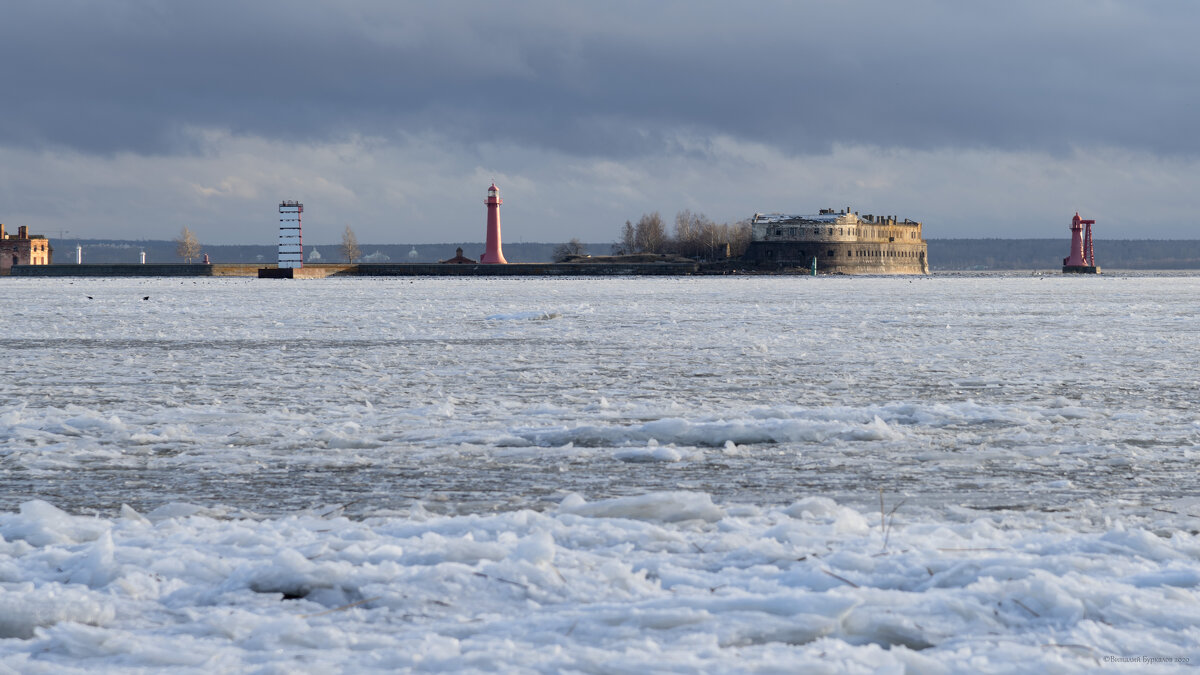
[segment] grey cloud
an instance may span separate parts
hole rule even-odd
[[[19,147],[62,146],[97,154],[194,152],[187,128],[222,128],[236,133],[300,141],[320,141],[350,133],[382,136],[430,132],[467,145],[494,139],[580,155],[633,156],[663,152],[679,129],[730,135],[775,146],[791,153],[822,152],[839,143],[908,148],[971,147],[1065,151],[1080,145],[1108,145],[1166,154],[1197,154],[1200,146],[1193,110],[1200,101],[1192,80],[1200,64],[1200,50],[1191,36],[1200,8],[1191,2],[884,2],[653,3],[379,3],[241,2],[181,3],[117,1],[103,3],[11,3],[2,11],[0,56],[7,108],[0,120],[0,143]]]

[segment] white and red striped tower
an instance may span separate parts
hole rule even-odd
[[[503,201],[499,196],[498,188],[493,181],[488,190],[488,196],[485,202],[488,210],[486,244],[485,251],[480,258],[481,263],[507,264],[502,252],[499,208]]]
[[[291,268],[296,269],[303,267],[303,252],[301,222],[301,215],[303,211],[303,204],[297,201],[289,201],[285,200],[279,204],[280,222],[280,227],[278,247],[278,268],[283,269]]]

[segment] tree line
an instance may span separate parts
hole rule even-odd
[[[673,234],[669,234],[660,212],[644,213],[635,224],[628,220],[624,224],[620,240],[613,245],[613,253],[619,255],[642,253],[666,254],[670,253],[709,260],[741,256],[749,245],[751,234],[750,220],[745,220],[734,223],[717,223],[702,213],[697,213],[685,209],[676,213]]]

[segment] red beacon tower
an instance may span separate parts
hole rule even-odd
[[[488,196],[485,202],[487,206],[487,230],[485,251],[480,258],[480,263],[507,264],[502,252],[499,208],[502,203],[497,186],[493,182],[488,190]]]
[[[1077,212],[1073,218],[1070,228],[1072,235],[1070,255],[1063,260],[1062,273],[1075,273],[1096,274],[1100,273],[1100,268],[1095,265],[1091,226],[1095,223],[1095,220],[1082,220]],[[1083,230],[1086,225],[1086,234]]]

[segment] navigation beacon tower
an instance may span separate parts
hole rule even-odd
[[[1081,219],[1077,211],[1073,218],[1070,228],[1072,235],[1070,255],[1063,259],[1063,273],[1085,273],[1096,274],[1100,273],[1100,268],[1096,266],[1092,238],[1092,226],[1096,220],[1088,219]],[[1083,230],[1086,225],[1086,234]]]
[[[499,208],[502,203],[497,186],[493,182],[488,190],[488,196],[485,202],[487,206],[487,231],[485,251],[480,258],[481,263],[507,264],[502,252]]]
[[[279,206],[280,220],[280,227],[278,247],[278,269],[298,269],[303,267],[303,249],[301,227],[301,215],[303,211],[303,204],[297,201],[286,200],[281,202]]]

